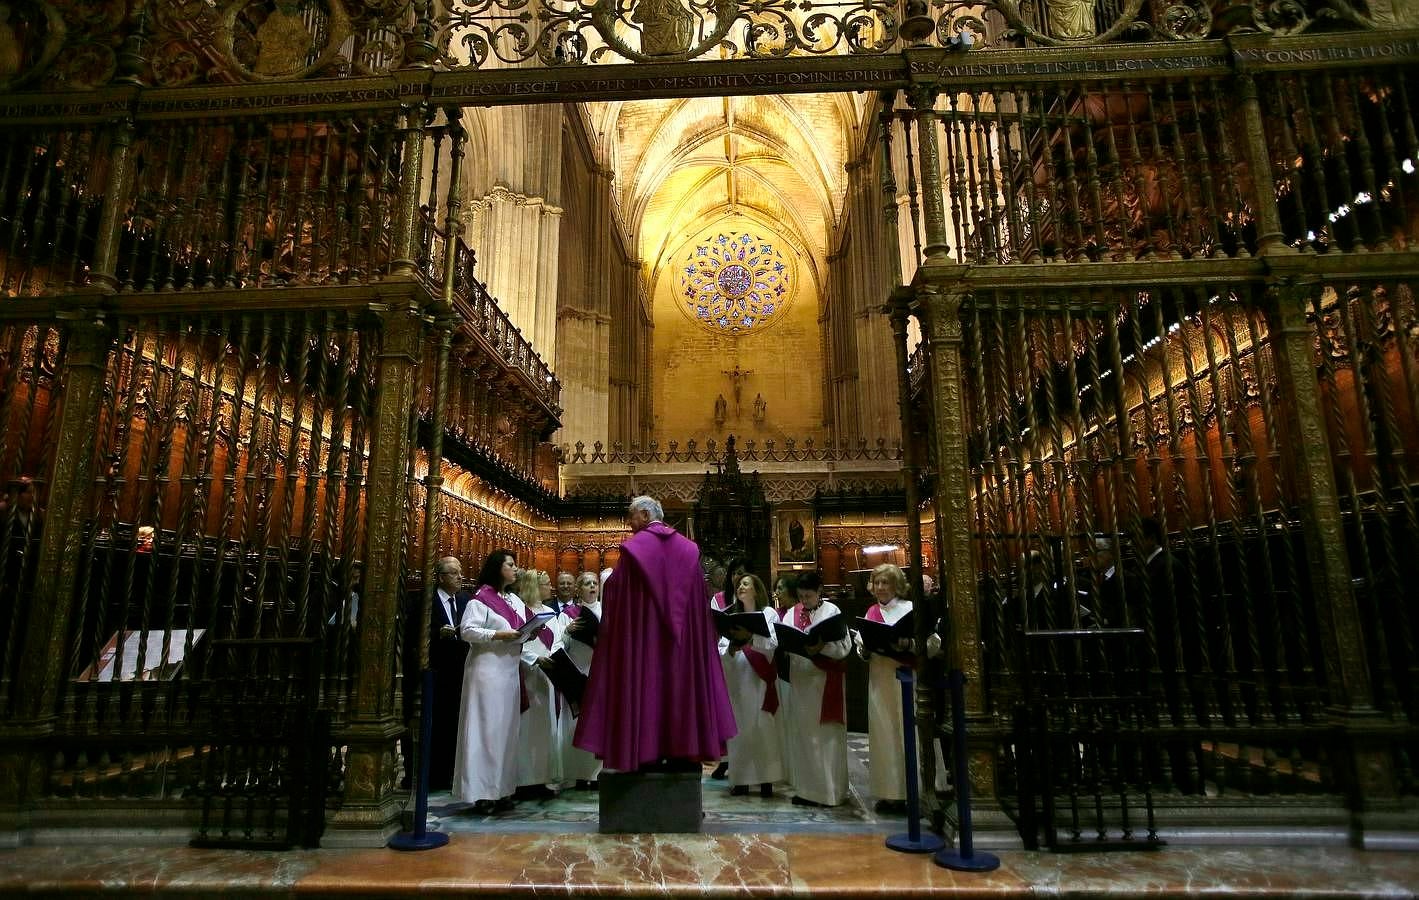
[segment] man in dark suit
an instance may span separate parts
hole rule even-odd
[[[460,639],[458,632],[460,620],[471,595],[462,590],[461,562],[455,557],[444,557],[436,563],[437,585],[430,616],[430,666],[434,674],[434,692],[432,704],[432,728],[429,781],[430,790],[448,790],[451,786],[460,712],[465,660],[469,645]]]
[[[1094,590],[1087,604],[1089,611],[1087,615],[1081,607],[1081,620],[1085,627],[1101,627],[1120,628],[1129,625],[1136,628],[1139,623],[1127,620],[1124,607],[1123,573],[1119,569],[1114,541],[1110,535],[1099,535],[1094,538],[1093,557]]]

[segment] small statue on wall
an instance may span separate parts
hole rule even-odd
[[[672,56],[687,53],[691,42],[692,14],[677,0],[639,0],[632,13],[631,21],[641,26],[641,52],[648,56]]]
[[[1047,0],[1049,32],[1053,37],[1068,40],[1082,40],[1096,35],[1095,8],[1096,4],[1095,0]]]
[[[762,425],[766,417],[766,402],[762,396],[762,392],[756,395],[753,410],[753,420],[756,425]]]
[[[716,425],[722,427],[727,419],[727,401],[722,393],[717,396],[714,406],[714,418]]]
[[[256,30],[256,39],[259,46],[258,55],[253,71],[261,75],[274,76],[297,72],[306,66],[314,38],[300,13],[299,4],[293,0],[277,0],[275,8]]]

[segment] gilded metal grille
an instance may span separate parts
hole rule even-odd
[[[1271,110],[1267,133],[1278,204],[1286,242],[1304,250],[1357,252],[1409,248],[1413,239],[1419,159],[1419,110],[1414,105],[1419,85],[1412,71],[1399,67],[1310,72],[1270,76],[1263,84],[1265,107]]]
[[[13,687],[31,606],[40,541],[45,521],[43,499],[53,454],[57,408],[62,399],[60,380],[64,355],[64,333],[54,324],[13,321],[0,323],[0,492],[0,589],[0,719],[11,710]]]
[[[1419,582],[1419,564],[1413,549],[1419,545],[1419,520],[1415,475],[1419,468],[1419,315],[1412,280],[1333,280],[1314,287],[1307,308],[1315,329],[1316,370],[1330,438],[1354,586],[1365,637],[1375,707],[1419,723],[1419,660],[1415,656],[1419,605],[1413,585]]]
[[[1128,664],[1125,660],[1075,658],[1080,644],[1042,642],[1047,651],[1025,656],[1023,632],[1142,627],[1147,648],[1133,677],[1151,686],[1167,751],[1151,774],[1160,787],[1187,791],[1308,792],[1333,789],[1319,735],[1327,693],[1296,508],[1297,490],[1283,455],[1282,401],[1276,384],[1268,329],[1251,288],[1222,283],[1088,291],[1084,296],[1020,290],[977,290],[963,316],[979,606],[991,703],[1007,709],[1027,681],[1067,695],[1070,673]],[[1150,566],[1145,519],[1154,519],[1164,536],[1162,554]]]
[[[993,264],[1236,257],[1250,256],[1256,249],[1253,216],[1248,202],[1249,176],[1241,160],[1240,126],[1225,78],[1193,78],[1147,82],[1064,82],[999,87],[970,93],[949,93],[938,100],[934,118],[953,253],[962,262]],[[898,113],[906,130],[912,231],[918,255],[925,241],[916,188],[917,153],[909,113]]]
[[[95,128],[25,128],[0,131],[0,255],[0,295],[14,297],[53,294],[86,282],[99,224],[99,208],[108,185],[107,139]]]
[[[181,314],[126,317],[116,322],[95,446],[95,476],[85,509],[79,570],[68,647],[68,680],[60,689],[62,737],[47,788],[55,796],[175,796],[194,782],[205,748],[191,743],[194,726],[206,712],[192,692],[214,641],[233,638],[315,639],[323,648],[318,701],[339,722],[344,715],[355,671],[364,535],[365,481],[380,334],[356,313],[330,312]]]
[[[135,140],[135,175],[120,241],[117,271],[121,291],[140,291],[363,283],[387,273],[391,264],[390,243],[400,168],[398,134],[391,117],[355,114],[343,119],[287,116],[194,123],[159,122],[145,125]]]

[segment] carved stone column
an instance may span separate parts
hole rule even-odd
[[[63,398],[48,484],[47,521],[41,538],[28,624],[24,636],[15,688],[16,717],[0,731],[0,831],[16,831],[23,825],[24,809],[42,792],[48,759],[39,742],[54,729],[59,684],[67,676],[69,626],[82,561],[89,488],[93,483],[93,442],[105,385],[108,353],[113,339],[111,324],[86,310],[59,315],[67,320],[67,348],[63,364]]]
[[[379,393],[375,407],[366,503],[367,513],[366,593],[362,599],[359,634],[359,669],[349,726],[336,739],[348,747],[345,801],[331,822],[326,842],[330,845],[382,844],[395,828],[400,809],[395,745],[402,729],[396,687],[396,625],[404,595],[403,568],[409,493],[406,477],[412,445],[410,428],[424,328],[416,309],[400,305],[382,313],[383,339],[378,372]]]
[[[942,599],[949,612],[948,638],[944,643],[949,668],[965,673],[965,704],[970,744],[970,768],[973,794],[982,801],[993,802],[996,795],[994,765],[994,723],[985,702],[976,581],[971,532],[970,487],[963,381],[963,343],[960,312],[966,293],[963,283],[947,281],[948,286],[919,289],[932,354],[931,395],[935,408],[937,464],[936,516],[940,525],[941,543],[938,550],[943,570]],[[955,274],[964,275],[963,266]]]

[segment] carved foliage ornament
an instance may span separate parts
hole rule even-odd
[[[534,17],[526,0],[441,0],[445,11],[435,40],[444,62],[453,67],[480,67],[492,58],[511,63],[535,58],[545,65],[600,62],[609,57],[641,62],[689,60],[722,48],[732,57],[775,58],[796,53],[884,53],[896,48],[898,35],[897,4],[869,1],[816,3],[776,0],[750,4],[727,0],[545,0]]]

